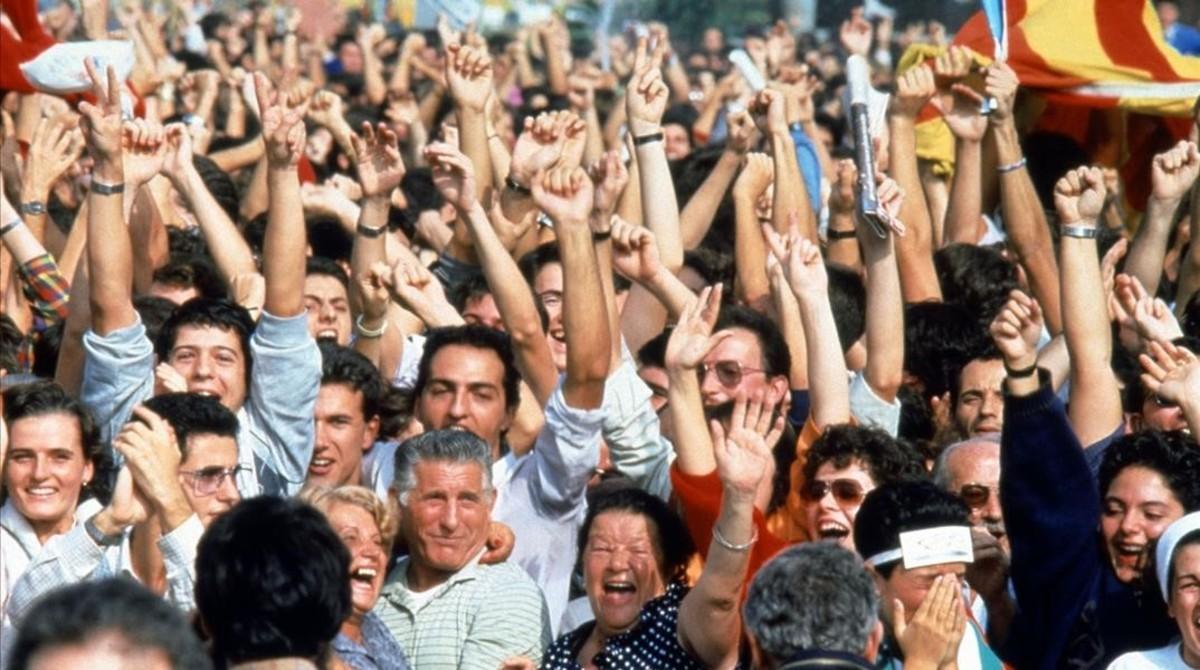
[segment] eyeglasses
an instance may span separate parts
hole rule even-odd
[[[806,483],[801,491],[802,496],[806,501],[814,502],[822,500],[826,494],[832,491],[833,496],[838,505],[843,507],[861,504],[866,494],[864,488],[860,482],[852,479],[836,479],[831,481],[817,480],[811,480]]]
[[[233,478],[236,487],[236,478],[239,473],[249,469],[239,465],[229,468],[212,467],[190,471],[180,471],[179,474],[190,479],[193,492],[197,496],[207,496],[215,494],[224,484],[227,478]]]
[[[711,372],[715,372],[718,380],[723,386],[734,387],[740,384],[744,375],[751,373],[766,373],[763,369],[743,367],[738,361],[725,360],[712,363],[702,363],[699,368],[702,381]]]
[[[959,491],[959,496],[970,508],[980,508],[985,506],[990,500],[992,489],[986,485],[975,483],[969,483],[962,486]]]

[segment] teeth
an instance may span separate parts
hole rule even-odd
[[[37,495],[52,495],[56,490],[52,488],[42,487],[35,488],[27,489],[30,494]]]
[[[605,582],[604,587],[606,591],[615,592],[632,592],[636,590],[633,584],[629,582]]]
[[[334,462],[329,459],[315,459],[311,462],[313,466],[321,467],[325,467],[330,465]]]

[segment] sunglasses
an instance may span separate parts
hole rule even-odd
[[[715,372],[721,385],[728,387],[734,387],[740,384],[745,374],[756,373],[764,373],[766,370],[744,367],[738,361],[725,360],[712,363],[702,363],[699,368],[701,379],[705,379],[710,372]]]
[[[834,498],[839,506],[851,506],[861,504],[866,494],[865,488],[857,481],[852,479],[836,479],[831,481],[813,480],[806,483],[801,491],[802,496],[806,501],[814,502],[822,500],[828,492],[832,492]]]
[[[990,499],[992,489],[986,485],[974,483],[969,483],[962,486],[959,491],[959,496],[970,508],[980,508],[986,505]]]
[[[236,476],[240,473],[249,469],[241,465],[228,468],[213,467],[190,471],[182,471],[178,473],[190,479],[193,492],[197,496],[207,496],[215,494],[229,477],[236,481]]]

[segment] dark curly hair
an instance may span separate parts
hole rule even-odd
[[[954,525],[969,526],[969,509],[959,498],[930,481],[908,480],[887,483],[871,491],[866,497],[856,516],[853,533],[856,547],[861,556],[869,557],[899,547],[899,534],[908,531]],[[885,579],[889,578],[897,563],[885,563],[874,568]]]
[[[805,480],[811,480],[821,466],[828,462],[838,469],[848,467],[854,460],[861,461],[877,486],[900,480],[925,478],[926,474],[920,455],[913,449],[898,441],[881,429],[847,425],[836,425],[829,428],[812,445],[803,469]]]
[[[1098,479],[1100,497],[1104,498],[1114,479],[1126,468],[1136,466],[1143,467],[1158,472],[1187,513],[1200,509],[1200,450],[1195,441],[1180,431],[1145,430],[1123,436],[1109,447],[1101,463]]]
[[[683,581],[686,576],[687,564],[696,550],[689,533],[681,518],[661,499],[643,490],[632,487],[622,487],[590,499],[588,513],[578,533],[578,559],[577,573],[580,569],[591,528],[598,515],[608,512],[620,512],[644,516],[649,521],[653,522],[652,531],[657,531],[657,537],[652,538],[659,555],[659,571],[665,582]]]

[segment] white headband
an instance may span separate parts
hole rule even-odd
[[[1168,584],[1168,577],[1176,546],[1183,537],[1194,531],[1200,530],[1200,510],[1186,515],[1173,522],[1159,538],[1156,549],[1156,571],[1164,601],[1169,601],[1170,584]]]
[[[973,545],[970,528],[966,526],[943,526],[899,533],[900,547],[878,553],[865,560],[868,565],[877,566],[902,559],[905,569],[909,570],[932,565],[951,563],[973,563]]]

